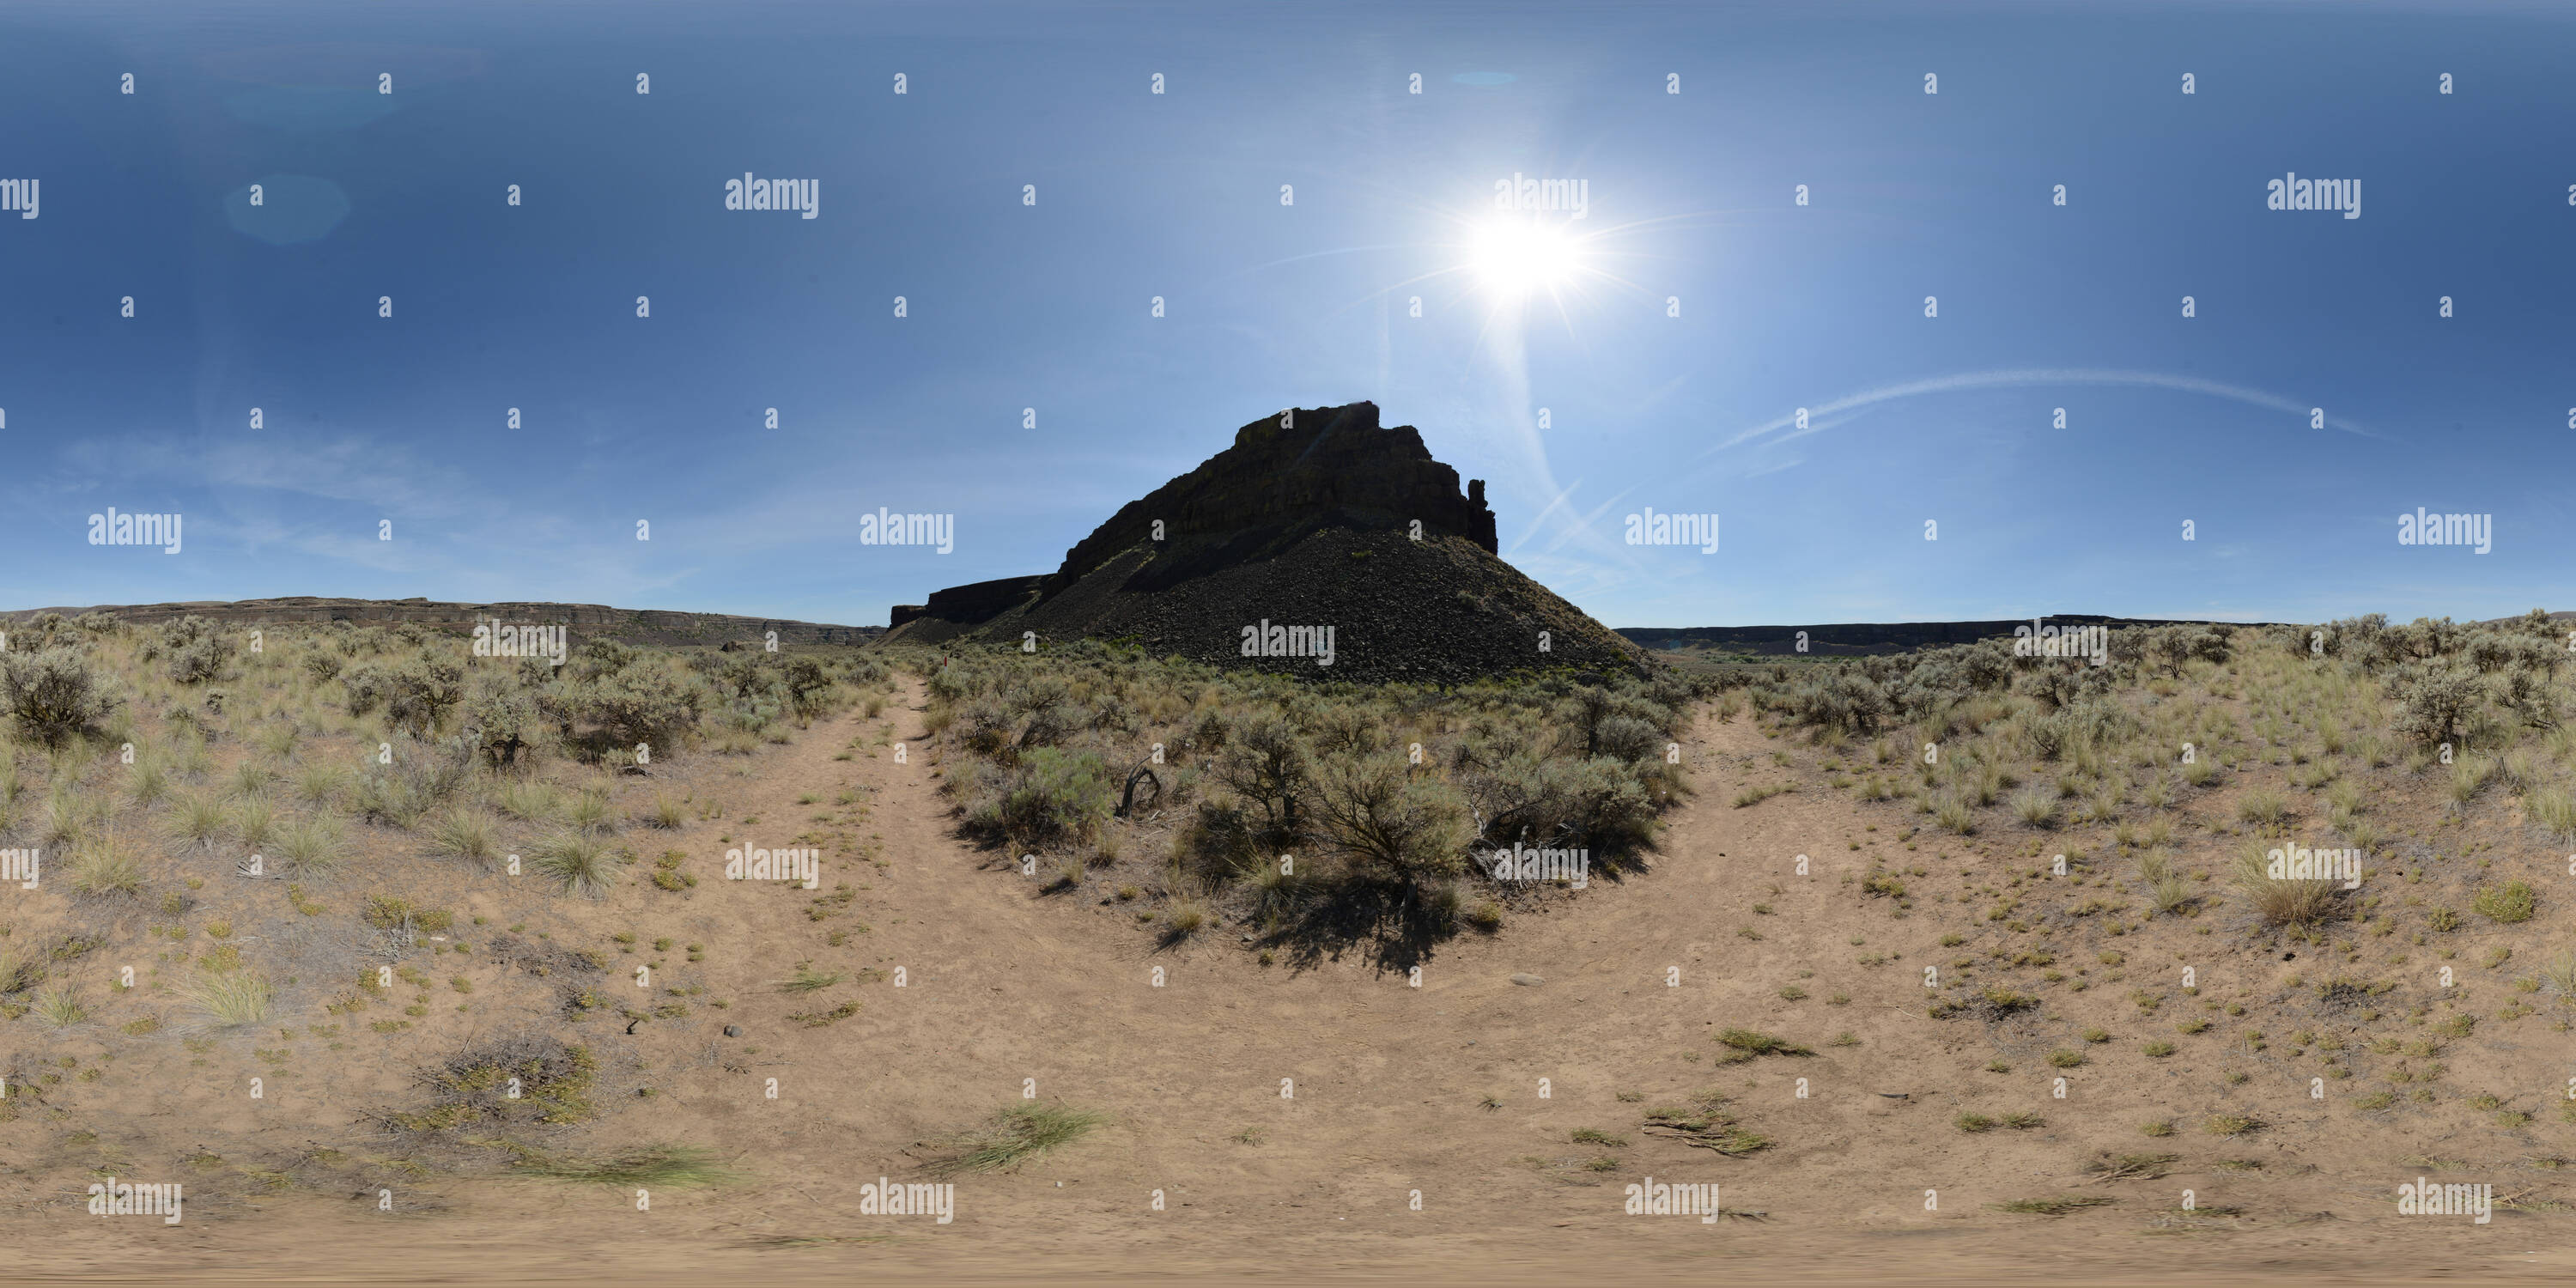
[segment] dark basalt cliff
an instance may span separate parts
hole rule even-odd
[[[1130,639],[1162,653],[1319,679],[1453,681],[1535,667],[1635,668],[1643,652],[1498,558],[1495,519],[1478,480],[1461,487],[1458,471],[1432,458],[1417,429],[1382,426],[1374,403],[1271,414],[1237,430],[1232,446],[1124,507],[1072,548],[1054,573],[956,586],[893,610],[890,640],[932,644],[961,638],[1015,644],[1033,634],[1042,644],[1086,637]],[[1243,629],[1268,624],[1334,628],[1334,660],[1244,655]]]

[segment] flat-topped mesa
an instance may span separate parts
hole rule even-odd
[[[1049,594],[1070,584],[1123,551],[1153,540],[1158,519],[1166,542],[1217,540],[1231,546],[1272,544],[1230,540],[1265,530],[1288,540],[1322,527],[1407,531],[1419,520],[1425,537],[1460,536],[1497,553],[1495,517],[1485,502],[1483,480],[1470,481],[1462,496],[1458,471],[1434,459],[1413,426],[1381,427],[1379,407],[1365,400],[1340,407],[1303,408],[1265,417],[1239,428],[1232,446],[1122,509],[1074,547],[1046,586]]]

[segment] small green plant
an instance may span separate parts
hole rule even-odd
[[[2473,907],[2480,914],[2495,922],[2509,924],[2527,921],[2534,915],[2537,895],[2531,886],[2521,880],[2512,880],[2500,887],[2494,886],[2480,887],[2474,896]]]

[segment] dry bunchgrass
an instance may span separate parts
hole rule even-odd
[[[616,864],[606,844],[585,831],[563,830],[538,841],[530,858],[536,871],[559,882],[565,893],[599,897],[612,888],[616,880]]]
[[[1107,1120],[1101,1113],[1058,1105],[1012,1105],[996,1111],[985,1124],[953,1136],[945,1142],[946,1152],[930,1161],[924,1169],[936,1176],[993,1173],[1014,1170],[1043,1154],[1079,1140]]]
[[[2248,847],[2238,858],[2235,873],[2235,887],[2247,899],[2260,919],[2268,926],[2305,928],[2341,918],[2343,907],[2339,897],[2341,883],[2331,879],[2274,878],[2270,875],[2267,851],[2259,843]]]
[[[262,1022],[270,1015],[275,992],[267,980],[246,972],[231,971],[203,975],[183,982],[174,990],[198,1015],[201,1027],[209,1029],[231,1029]]]

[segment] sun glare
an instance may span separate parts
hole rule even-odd
[[[1510,219],[1485,225],[1474,234],[1470,246],[1470,264],[1486,288],[1505,298],[1516,298],[1538,291],[1552,290],[1567,282],[1576,265],[1575,240],[1565,228],[1526,219]]]

